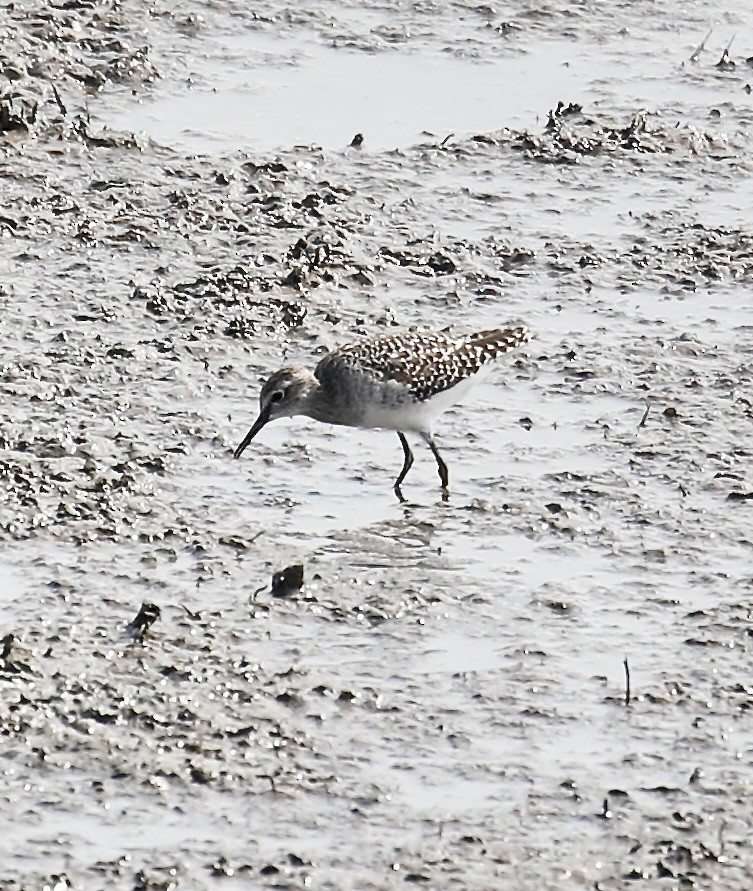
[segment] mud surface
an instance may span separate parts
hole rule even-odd
[[[2,21],[0,316],[1,468],[0,728],[3,770],[0,888],[750,888],[751,706],[753,351],[751,167],[753,15],[734,2],[667,4],[508,3],[505,13],[467,4],[222,4],[63,3],[43,8],[29,0],[4,7]],[[231,454],[255,416],[258,380],[285,360],[314,363],[325,350],[355,337],[414,325],[478,327],[525,321],[534,337],[443,421],[438,436],[451,473],[451,500],[441,502],[432,455],[420,446],[399,505],[390,489],[402,460],[395,435],[283,421],[266,429],[238,463]],[[291,84],[329,54],[397,54],[407,71],[430,58],[520,74],[499,80],[496,128],[441,119],[442,80],[425,115],[417,103],[400,135],[373,131],[368,102],[349,130],[314,145],[269,126],[231,148],[235,122],[207,139],[201,123],[226,84],[244,100],[233,71],[278,68],[288,46]],[[199,110],[190,133],[169,116],[150,134],[148,109],[187,95]],[[278,116],[295,123],[295,90]]]

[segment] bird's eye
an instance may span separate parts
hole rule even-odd
[[[273,403],[277,403],[281,402],[284,397],[284,391],[279,390],[272,393],[270,400]]]

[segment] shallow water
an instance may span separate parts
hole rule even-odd
[[[6,626],[11,625],[13,620],[13,606],[22,601],[26,588],[24,576],[17,566],[10,564],[0,564],[0,617]]]
[[[555,105],[562,93],[575,97],[588,94],[582,72],[572,71],[573,47],[568,43],[547,43],[513,53],[513,58],[489,60],[455,58],[446,52],[425,49],[407,54],[395,51],[373,53],[293,39],[272,38],[252,32],[216,36],[213,52],[191,62],[188,77],[191,86],[182,95],[145,99],[139,107],[103,120],[108,126],[145,131],[152,139],[190,151],[219,152],[240,149],[267,152],[293,145],[315,144],[331,150],[346,147],[357,132],[363,133],[367,150],[381,150],[413,145],[426,133],[448,135],[493,130],[505,125],[533,126],[542,109]]]
[[[545,110],[554,108],[559,101],[654,110],[690,107],[701,122],[722,113],[717,105],[731,99],[738,72],[718,71],[716,77],[702,80],[682,44],[697,37],[691,28],[679,37],[674,29],[576,39],[571,35],[564,39],[489,41],[464,54],[459,44],[438,45],[431,40],[399,49],[355,47],[337,38],[327,41],[302,40],[297,32],[274,36],[251,28],[228,31],[220,28],[206,35],[203,54],[183,60],[183,88],[179,95],[156,95],[112,118],[106,111],[105,124],[119,129],[142,130],[158,141],[196,151],[274,151],[287,146],[316,144],[333,150],[347,145],[356,132],[363,133],[368,149],[381,150],[413,145],[426,133],[440,137],[492,131],[507,125],[528,129],[540,123]],[[712,42],[703,57],[707,62],[717,44]]]

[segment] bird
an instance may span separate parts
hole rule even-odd
[[[443,499],[449,495],[449,471],[434,441],[434,424],[437,416],[462,399],[488,368],[492,360],[516,347],[528,339],[526,326],[516,325],[460,335],[423,330],[361,338],[331,351],[320,360],[313,371],[303,366],[287,366],[276,371],[263,383],[259,397],[259,415],[233,454],[237,460],[260,431],[272,420],[302,415],[321,422],[350,427],[391,429],[397,431],[405,460],[393,488],[399,500],[404,502],[401,486],[415,459],[405,433],[418,433],[429,447],[436,461]]]

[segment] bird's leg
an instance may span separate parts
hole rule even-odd
[[[400,486],[411,467],[413,463],[414,457],[407,440],[403,433],[398,430],[397,434],[400,440],[403,450],[404,456],[404,464],[394,486],[394,491],[401,502],[405,500],[402,494]]]
[[[422,434],[423,439],[427,442],[436,460],[441,483],[443,501],[447,499],[449,493],[448,488],[449,475],[447,466],[442,458],[436,445],[430,434]]]

